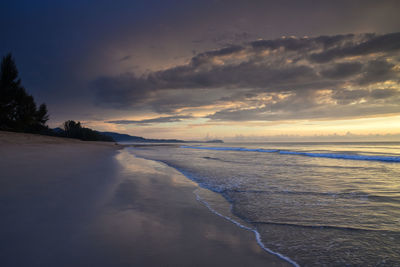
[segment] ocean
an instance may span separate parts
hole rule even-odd
[[[400,143],[396,142],[363,143],[239,143],[142,146],[127,148],[135,156],[158,161],[177,169],[188,178],[198,183],[201,189],[194,192],[199,200],[213,212],[226,218],[241,227],[253,231],[260,246],[295,265],[308,266],[400,266]]]

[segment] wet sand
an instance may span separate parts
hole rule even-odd
[[[173,169],[157,162],[136,158],[126,151],[111,143],[88,142],[59,138],[0,132],[0,266],[289,266],[286,262],[262,250],[257,244],[253,234],[212,213],[195,199],[194,191],[198,186]]]

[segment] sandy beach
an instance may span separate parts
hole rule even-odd
[[[197,201],[193,192],[199,187],[174,169],[160,163],[134,157],[120,146],[113,143],[85,142],[69,139],[23,134],[0,132],[0,266],[289,266],[286,262],[264,251],[257,243],[252,232],[244,230],[224,219],[212,213],[203,205]]]

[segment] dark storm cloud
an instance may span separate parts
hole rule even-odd
[[[347,90],[343,89],[345,90],[336,90],[332,97],[334,99],[340,104],[349,104],[355,101],[359,101],[361,99],[365,97],[369,94],[369,91],[365,90],[357,89],[359,90]]]
[[[398,51],[400,48],[400,33],[390,33],[392,34],[381,35],[367,34],[361,37],[359,41],[358,38],[353,38],[339,45],[335,45],[331,48],[319,53],[314,53],[309,56],[311,60],[319,63],[323,63],[331,61],[335,59],[348,57],[353,56],[359,56],[371,54],[376,53],[386,53],[394,51]]]
[[[328,69],[322,71],[321,74],[322,76],[333,79],[340,79],[349,77],[359,73],[362,69],[362,64],[359,62],[353,62],[349,63],[339,63],[334,65]]]
[[[372,98],[377,99],[385,99],[390,98],[394,96],[400,96],[400,92],[399,90],[391,89],[376,89],[371,91],[369,96]]]
[[[269,121],[292,120],[304,119],[308,120],[315,119],[341,119],[363,117],[376,115],[395,114],[399,114],[399,109],[397,105],[386,106],[377,106],[359,105],[355,107],[347,105],[343,106],[329,106],[328,108],[320,106],[318,108],[299,110],[287,110],[277,113],[268,112],[268,110],[264,108],[259,108],[247,110],[248,109],[242,110],[222,110],[208,116],[207,118],[218,121]]]
[[[400,78],[399,73],[398,71],[394,70],[395,65],[391,63],[387,62],[387,60],[377,59],[378,60],[373,60],[368,62],[365,67],[364,71],[361,78],[359,80],[359,84],[364,85],[377,82],[383,82],[389,80],[397,80]]]
[[[144,105],[159,113],[172,113],[181,108],[199,107],[203,105],[212,105],[225,102],[237,103],[246,107],[235,110],[230,109],[218,111],[207,118],[218,120],[232,118],[236,120],[248,120],[269,119],[274,113],[279,112],[296,117],[314,112],[319,112],[312,117],[326,116],[326,113],[318,109],[332,105],[346,105],[362,99],[368,103],[363,105],[363,110],[377,98],[394,97],[396,89],[386,88],[372,90],[368,87],[381,82],[399,83],[398,56],[400,48],[400,33],[383,35],[369,34],[355,34],[299,38],[290,37],[271,40],[260,40],[240,45],[234,45],[197,54],[186,64],[140,76],[128,75],[113,77],[102,77],[95,81],[94,85],[100,104],[116,107],[134,109]],[[344,112],[337,112],[339,116],[344,116]],[[347,116],[353,116],[350,109],[344,109],[351,113]],[[356,55],[363,55],[363,57],[351,58]],[[383,109],[370,109],[381,112]],[[287,95],[281,98],[279,94]]]
[[[347,50],[352,50],[349,54],[341,53],[341,58],[358,54],[374,54],[378,52],[388,57],[400,50],[400,34],[390,34],[379,36],[372,34],[356,35],[334,36],[330,38],[326,36],[313,38],[287,38],[257,41],[243,46],[230,46],[217,50],[201,53],[193,57],[189,64],[175,67],[166,70],[155,72],[139,77],[131,76],[130,81],[125,81],[122,86],[128,95],[127,102],[130,98],[128,92],[129,82],[131,83],[131,92],[135,95],[137,91],[144,92],[168,89],[196,89],[229,87],[230,88],[246,88],[265,89],[269,91],[281,91],[279,85],[291,84],[299,86],[327,78],[333,79],[344,78],[363,72],[363,76],[360,82],[367,84],[373,82],[389,80],[397,77],[397,73],[391,69],[395,66],[384,59],[373,60],[366,62],[336,62],[320,64],[314,64],[314,51],[322,51],[319,55],[340,49],[345,44]],[[101,89],[99,94],[100,98],[105,94],[107,100],[107,86],[113,92],[115,85],[110,84],[114,78],[116,84],[120,83],[121,77],[105,77],[103,86],[101,79],[95,81]],[[330,60],[339,56],[330,56]]]
[[[268,110],[265,108],[253,108],[251,109],[227,109],[215,112],[214,114],[207,116],[207,118],[215,120],[224,121],[255,121],[272,120],[263,115],[267,114]]]
[[[220,121],[271,121],[301,119],[330,119],[360,117],[374,115],[382,115],[386,114],[399,113],[400,109],[398,104],[400,100],[400,91],[395,89],[352,90],[338,89],[331,96],[335,102],[322,104],[318,103],[317,96],[318,92],[314,91],[301,91],[293,94],[283,100],[267,106],[258,108],[240,109],[229,108],[218,111],[208,116],[209,119]]]
[[[209,105],[210,103],[214,103],[219,102],[222,97],[230,93],[229,90],[220,89],[216,90],[214,89],[192,90],[181,90],[166,90],[160,91],[156,93],[154,98],[148,100],[147,107],[158,113],[170,114],[174,114],[178,110],[185,108],[195,108]]]
[[[295,88],[314,87],[316,82],[317,76],[313,69],[305,65],[295,66],[287,65],[278,69],[272,66],[259,66],[250,62],[245,62],[238,65],[222,66],[204,66],[206,63],[197,66],[191,65],[178,67],[163,71],[153,73],[145,77],[136,77],[132,75],[126,75],[115,77],[103,77],[93,82],[96,89],[99,104],[115,107],[134,107],[142,103],[151,103],[155,101],[159,102],[157,98],[157,94],[161,95],[163,90],[182,90],[183,92],[189,90],[201,90],[210,89],[216,91],[229,88],[231,92],[245,88],[250,88],[256,91],[284,91]],[[189,98],[180,103],[184,106],[191,107],[195,103],[199,102],[199,99],[193,98]],[[175,96],[179,99],[179,93]],[[325,83],[329,84],[329,80]]]
[[[344,83],[368,87],[378,81],[397,80],[397,61],[387,60],[391,53],[397,53],[399,34],[384,34],[400,29],[398,14],[400,2],[395,0],[339,0],[335,1],[291,0],[274,1],[266,0],[243,1],[239,0],[170,1],[150,0],[122,0],[114,2],[106,0],[68,1],[24,0],[0,2],[0,30],[2,37],[0,44],[0,56],[12,51],[16,59],[24,85],[37,100],[48,104],[53,118],[68,119],[73,115],[77,120],[76,114],[94,114],[105,112],[104,106],[114,108],[119,115],[124,110],[150,109],[162,113],[172,113],[183,108],[195,107],[241,101],[248,104],[253,102],[260,94],[342,88]],[[370,57],[355,60],[362,65],[361,71],[355,62],[346,62],[353,56]],[[366,62],[376,60],[396,65],[391,67]],[[202,51],[195,54],[189,64],[182,64],[182,58],[189,59],[193,51]],[[283,36],[320,36],[315,38],[276,38]],[[362,32],[377,32],[378,34],[358,35]],[[136,74],[123,74],[134,70]],[[222,45],[223,49],[211,50]],[[112,118],[113,110],[107,110]],[[180,64],[175,68],[166,67]],[[94,96],[97,106],[93,105]],[[337,34],[349,32],[355,34]]]
[[[348,90],[345,89],[341,90],[337,90],[332,96],[332,98],[336,100],[341,104],[348,104],[362,99],[367,100],[385,100],[400,96],[400,91],[395,89],[384,89],[362,90],[361,89],[355,90]]]
[[[227,47],[217,50],[207,52],[200,54],[192,59],[192,64],[195,64],[196,59],[201,58],[206,58],[222,56],[226,56],[237,53],[245,49],[244,48],[244,47],[236,45],[232,45],[232,46]]]
[[[216,102],[220,98],[227,92],[222,89],[214,90],[216,89],[191,90],[186,88],[182,90],[178,84],[182,85],[178,78],[172,78],[175,80],[174,85],[170,83],[166,86],[160,79],[153,77],[145,78],[136,76],[132,74],[126,74],[115,77],[102,77],[93,82],[91,86],[97,93],[96,100],[98,105],[104,107],[109,107],[117,109],[148,109],[160,113],[172,113],[179,108],[190,107],[197,107]],[[189,82],[185,82],[186,86],[194,86]]]
[[[193,118],[192,116],[170,116],[166,117],[161,117],[149,119],[141,120],[120,120],[106,121],[107,123],[118,124],[145,124],[160,123],[179,122],[183,120]]]
[[[284,38],[273,40],[259,40],[249,43],[253,48],[257,50],[274,50],[282,47],[285,51],[290,51],[303,52],[312,50],[317,48],[321,46],[325,49],[331,46],[336,46],[344,41],[344,40],[349,39],[355,36],[350,34],[348,35],[326,36],[322,36],[315,38]]]

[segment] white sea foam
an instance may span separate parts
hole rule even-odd
[[[262,249],[271,254],[275,255],[284,260],[288,262],[294,266],[299,267],[300,265],[293,260],[288,257],[281,254],[277,252],[273,251],[265,246],[262,241],[261,236],[257,230],[253,228],[248,227],[242,224],[230,217],[224,215],[220,213],[211,207],[208,202],[205,201],[194,191],[197,200],[204,205],[212,212],[217,215],[233,223],[243,229],[253,232],[255,235],[257,243],[259,244]]]
[[[339,159],[360,160],[378,161],[391,162],[400,162],[400,157],[383,156],[371,155],[367,155],[347,154],[325,153],[311,153],[307,152],[285,151],[279,151],[280,154],[302,155],[304,156],[315,157],[332,158]]]
[[[233,147],[209,147],[191,146],[181,146],[181,148],[186,148],[201,149],[208,150],[227,151],[238,151],[253,152],[257,152],[272,153],[277,152],[280,150],[272,149],[253,149],[249,148]]]
[[[260,247],[270,253],[278,252],[288,262],[286,255],[296,260],[294,266],[303,265],[367,265],[372,262],[378,263],[385,259],[387,265],[394,266],[399,260],[399,230],[398,223],[400,196],[397,187],[400,168],[396,161],[382,163],[381,159],[400,159],[399,144],[387,144],[388,148],[397,147],[396,151],[383,148],[377,149],[374,144],[335,144],[290,144],[244,143],[239,146],[226,144],[221,147],[216,146],[198,145],[179,147],[150,147],[144,150],[135,149],[135,153],[145,158],[159,161],[176,169],[203,189],[195,191],[211,211],[244,229],[253,232]],[[349,245],[361,248],[350,254],[346,252]],[[332,157],[332,159],[310,160],[314,157]],[[337,159],[343,155],[348,158],[356,157],[356,160]],[[345,247],[342,242],[343,238],[349,240]],[[258,153],[273,150],[276,152]],[[234,208],[234,213],[229,207]]]
[[[260,234],[256,229],[252,228],[251,228],[240,223],[232,218],[228,216],[226,216],[220,213],[211,207],[209,203],[204,200],[197,194],[195,189],[194,194],[195,194],[197,201],[198,201],[207,207],[210,211],[219,216],[233,223],[243,229],[253,232],[255,235],[256,240],[260,247],[265,251],[271,254],[275,255],[284,260],[288,262],[294,266],[299,267],[300,265],[293,260],[288,257],[283,255],[268,248],[263,244],[262,239]],[[157,160],[153,160],[159,162],[168,166],[174,168],[184,175],[187,178],[195,182],[200,186],[201,186],[199,183],[188,174],[181,170],[173,166],[171,166],[162,161]],[[203,185],[205,189],[209,190],[208,188]],[[138,157],[138,154],[134,156]]]
[[[181,146],[181,148],[201,149],[206,150],[229,151],[257,152],[270,153],[276,153],[290,155],[297,155],[313,157],[330,158],[336,159],[359,160],[373,161],[392,162],[400,162],[400,157],[390,156],[366,155],[350,154],[328,153],[316,153],[306,152],[292,151],[272,149],[261,149],[263,148],[258,149],[237,147],[212,147],[190,146]]]

